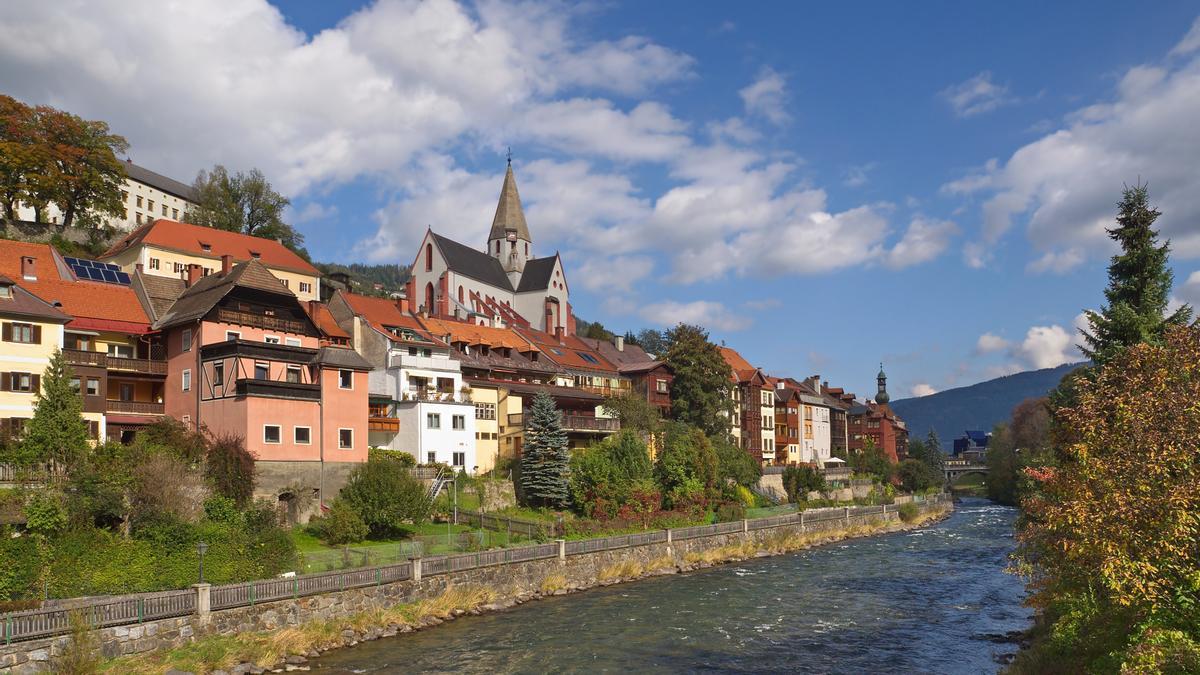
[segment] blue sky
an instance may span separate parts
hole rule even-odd
[[[598,3],[584,4],[385,0],[377,3],[223,0],[185,5],[30,2],[0,7],[0,92],[107,120],[131,141],[134,161],[187,181],[211,164],[261,169],[293,199],[292,217],[317,260],[408,263],[425,226],[482,248],[510,144],[537,254],[564,253],[576,314],[620,330],[698,321],[755,363],[781,375],[821,375],[860,394],[870,394],[879,360],[885,361],[894,398],[924,393],[1079,358],[1074,346],[1079,311],[1099,305],[1110,247],[1103,232],[1124,181],[1147,180],[1175,249],[1177,301],[1200,302],[1200,143],[1200,23],[1193,3],[1013,3],[979,6],[956,3]]]

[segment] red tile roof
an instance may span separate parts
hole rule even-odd
[[[340,327],[329,310],[326,304],[314,301],[309,301],[302,304],[306,313],[324,336],[332,338],[350,339],[350,335]]]
[[[574,334],[564,334],[561,344],[555,336],[545,332],[532,329],[519,328],[514,330],[535,344],[553,361],[560,366],[567,368],[615,372],[619,369],[601,354]],[[590,361],[588,357],[595,361]]]
[[[256,258],[266,266],[319,276],[320,272],[312,265],[277,241],[263,238],[196,225],[163,219],[159,219],[133,231],[112,246],[101,258],[110,257],[129,248],[144,244],[217,259],[224,255],[231,255],[236,263]]]
[[[430,318],[421,319],[430,332],[441,337],[449,335],[452,342],[464,342],[471,345],[486,345],[491,349],[506,347],[521,352],[535,352],[539,350],[511,328],[496,328],[465,322]]]
[[[411,315],[401,311],[393,299],[367,296],[342,291],[338,292],[354,312],[379,332],[395,337],[390,328],[404,328],[413,331],[422,339],[437,345],[443,344],[439,339],[430,336],[427,330]]]
[[[718,348],[722,356],[732,369],[735,381],[745,381],[751,379],[758,369],[754,367],[735,350],[725,346],[719,346]]]
[[[100,282],[75,280],[57,252],[48,245],[5,240],[0,248],[0,273],[16,281],[21,287],[50,304],[61,303],[61,310],[76,318],[67,327],[111,330],[132,333],[148,333],[150,322],[132,287]],[[36,281],[22,278],[21,257],[35,258]]]

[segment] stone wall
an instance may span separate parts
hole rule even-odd
[[[101,249],[106,249],[127,233],[111,228],[96,229],[75,227],[62,228],[58,225],[25,221],[9,221],[0,217],[1,238],[37,243],[49,243],[55,235],[73,243],[84,245],[95,245]]]
[[[752,544],[759,551],[770,548],[769,543],[787,535],[833,533],[849,526],[887,525],[889,529],[903,529],[896,510],[883,514],[786,526],[583,554],[485,567],[401,582],[212,612],[205,617],[195,615],[97,630],[100,650],[107,658],[181,646],[203,636],[236,634],[251,631],[267,631],[320,619],[345,617],[376,607],[410,603],[439,596],[453,586],[477,586],[492,589],[498,599],[497,608],[545,594],[560,594],[647,576],[685,571],[715,563],[698,559],[705,553]],[[0,646],[0,673],[30,673],[47,671],[51,660],[66,647],[69,637]],[[923,511],[947,508],[947,503],[922,504]]]

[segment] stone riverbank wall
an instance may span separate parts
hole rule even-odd
[[[107,627],[95,631],[100,652],[108,658],[177,647],[205,636],[272,630],[313,620],[346,617],[371,609],[435,598],[457,585],[489,588],[498,600],[491,607],[497,609],[547,594],[560,594],[652,575],[681,572],[722,562],[711,554],[750,544],[759,551],[770,550],[772,542],[787,536],[832,534],[859,526],[884,526],[869,533],[903,529],[897,506],[816,509],[796,514],[623,536],[565,542],[561,540],[537,546],[409,561],[404,580],[386,582],[387,574],[395,575],[398,565],[218,587],[196,586],[190,614]],[[63,651],[71,638],[60,636],[0,644],[0,673],[20,674],[49,671],[54,658]],[[952,508],[952,498],[941,495],[926,499],[917,506],[924,513]],[[305,596],[299,588],[306,577],[332,586],[326,591]],[[267,600],[272,588],[294,589],[294,597]],[[520,550],[539,557],[507,563]],[[356,643],[361,636],[346,635],[345,644]],[[232,602],[242,606],[217,609]],[[253,601],[256,591],[264,601]]]

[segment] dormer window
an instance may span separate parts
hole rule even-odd
[[[251,258],[255,259],[259,259],[261,258],[261,254],[259,252],[255,251],[250,251],[250,254]]]
[[[200,243],[201,249],[205,252],[211,252],[212,248],[211,244],[202,242]]]
[[[10,284],[0,284],[0,299],[10,299],[13,294],[12,288],[14,287]]]

